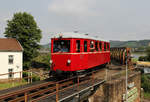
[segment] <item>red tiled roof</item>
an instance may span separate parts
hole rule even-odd
[[[11,38],[0,38],[0,51],[23,51],[23,49],[20,43],[18,42],[20,41],[15,40],[17,39]]]

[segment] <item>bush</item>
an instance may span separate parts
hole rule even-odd
[[[33,82],[38,81],[40,81],[40,77],[35,75],[36,74],[32,74],[32,80]],[[28,72],[23,72],[23,77],[28,77],[28,74],[31,74]],[[23,79],[27,81],[28,81],[28,78]]]
[[[50,62],[49,64],[50,59],[50,55],[51,57],[50,53],[46,54],[40,54],[35,58],[33,59],[32,63],[32,67],[37,68],[44,68],[49,69],[50,67]]]
[[[140,56],[138,60],[141,61],[148,61],[148,57],[146,56]]]
[[[32,76],[32,80],[33,82],[38,81],[40,81],[40,77],[35,75],[34,73]]]
[[[150,75],[147,75],[143,74],[141,78],[141,85],[144,90],[144,92],[146,92],[150,93]]]

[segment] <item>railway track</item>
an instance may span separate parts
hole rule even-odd
[[[92,80],[92,73],[88,73],[88,76],[84,77],[80,77],[82,78],[76,76],[71,78],[55,82],[57,81],[53,80],[46,80],[38,82],[31,84],[18,87],[13,88],[0,91],[0,102],[27,102],[29,100],[34,101],[38,99],[39,97],[43,97],[43,96],[52,94],[52,95],[57,93],[59,89],[60,92],[61,91],[68,88],[70,86],[76,85],[77,86],[82,82],[86,83],[87,81]]]
[[[44,81],[34,84],[27,86],[12,89],[4,90],[0,93],[0,101],[3,102],[20,102],[24,101],[27,102],[27,100],[35,99],[36,98],[42,96],[46,94],[52,93],[52,92],[56,91],[56,85],[59,84],[59,88],[65,88],[66,86],[74,84],[72,80],[62,80],[64,81],[56,82],[52,81],[44,82]]]
[[[52,79],[54,78],[47,80],[41,81],[31,84],[22,86],[0,91],[0,102],[28,102],[29,100],[35,102],[41,100],[46,97],[51,96],[55,96],[56,102],[58,99],[58,93],[68,89],[71,88],[76,90],[80,90],[81,87],[78,86],[83,85],[85,85],[89,83],[94,83],[94,80],[100,79],[104,80],[105,78],[105,68],[102,68],[102,69],[94,71],[95,72],[87,73],[86,77],[81,77],[81,78],[76,76],[71,78],[59,81],[53,80]],[[112,65],[111,67],[113,67]],[[116,67],[115,65],[114,67]],[[113,73],[115,73],[114,71]],[[100,73],[102,74],[99,74]]]

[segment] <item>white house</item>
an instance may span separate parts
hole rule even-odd
[[[23,66],[22,68],[23,62],[23,49],[20,43],[16,39],[10,38],[0,38],[0,75],[0,79],[16,78],[20,78],[20,75],[22,78],[22,74],[21,76],[20,73],[13,74],[10,72],[18,72],[23,70]],[[5,75],[1,75],[2,74],[4,74],[7,73],[9,73]]]

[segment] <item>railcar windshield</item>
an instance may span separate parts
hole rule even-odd
[[[53,51],[54,53],[59,52],[70,52],[70,40],[54,40]]]

